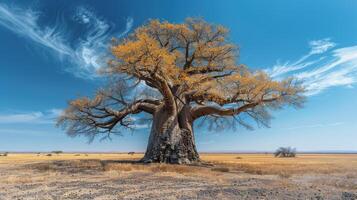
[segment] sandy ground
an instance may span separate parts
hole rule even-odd
[[[146,165],[135,163],[142,155],[112,154],[63,154],[48,156],[44,154],[10,154],[5,157],[0,157],[0,199],[151,199],[357,199],[357,155],[300,155],[296,158],[275,158],[271,155],[255,154],[204,154],[200,156],[206,165],[200,166],[185,166],[152,164]]]

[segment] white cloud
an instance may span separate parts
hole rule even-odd
[[[309,44],[311,48],[311,50],[309,54],[313,55],[314,54],[319,54],[323,53],[332,48],[336,46],[336,43],[333,42],[332,43],[330,38],[324,38],[326,39],[316,40],[310,41]]]
[[[74,43],[69,42],[68,33],[70,30],[65,25],[58,21],[50,27],[43,27],[38,23],[40,15],[40,13],[32,10],[26,10],[13,7],[9,7],[4,4],[0,4],[0,25],[19,35],[47,48],[52,50],[56,55],[68,61],[72,64],[72,67],[66,67],[65,70],[71,72],[78,77],[87,78],[92,78],[97,76],[95,72],[102,64],[105,59],[107,47],[107,44],[111,36],[111,30],[112,28],[108,22],[98,17],[91,11],[83,7],[79,7],[74,15],[73,19],[79,24],[84,26],[84,30],[80,37],[75,39]],[[113,34],[113,36],[122,37],[130,31],[133,25],[133,19],[128,17],[124,31],[120,33]]]
[[[130,30],[132,29],[134,21],[133,18],[129,17],[128,19],[127,17],[126,26],[125,30],[121,33],[120,33],[118,37],[122,37],[129,33]]]
[[[310,58],[314,55],[322,54],[329,50],[330,49],[336,46],[336,43],[332,42],[330,38],[326,38],[324,39],[318,40],[314,40],[309,42],[310,49],[309,53],[306,54],[297,60],[293,62],[286,62],[282,64],[278,61],[276,65],[271,69],[266,70],[271,74],[272,77],[277,77],[284,74],[294,71],[300,70],[322,61],[325,57],[316,58],[311,60]]]
[[[37,21],[40,14],[30,10],[23,10],[16,8],[11,9],[4,4],[0,4],[0,24],[6,28],[16,33],[21,36],[26,37],[37,43],[47,47],[56,51],[61,54],[70,54],[71,49],[66,46],[63,42],[60,36],[55,33],[54,29],[47,28],[43,30],[38,29]]]
[[[357,81],[357,46],[353,46],[342,48],[332,49],[337,45],[328,39],[310,41],[310,52],[291,64],[287,62],[284,64],[278,64],[269,69],[266,70],[272,77],[278,80],[288,76],[294,76],[303,81],[307,91],[306,95],[315,95],[329,88],[339,86],[353,87],[353,86]]]
[[[12,113],[0,114],[0,123],[3,124],[23,123],[40,124],[51,124],[55,123],[56,118],[61,114],[62,110],[58,109],[53,109],[43,112],[38,111],[36,112],[26,112]]]
[[[48,109],[48,114],[49,112],[50,116],[57,117],[62,114],[63,110],[61,109],[54,108],[49,110]]]

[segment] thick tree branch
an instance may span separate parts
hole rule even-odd
[[[230,116],[239,115],[239,114],[257,106],[266,103],[272,102],[278,100],[278,98],[268,98],[270,99],[266,99],[256,102],[248,103],[239,107],[229,108],[224,108],[220,106],[198,106],[193,108],[191,112],[192,116],[194,120],[199,118],[203,116],[211,115],[226,116]]]
[[[175,97],[169,85],[166,80],[160,77],[156,74],[153,74],[153,75],[157,81],[158,80],[160,84],[160,89],[159,89],[163,97],[165,107],[166,107],[168,112],[170,113],[174,113],[176,110],[176,106]]]
[[[146,99],[141,99],[127,105],[120,110],[116,110],[111,108],[102,106],[103,103],[85,100],[82,100],[82,102],[77,102],[75,101],[70,104],[71,105],[62,115],[58,121],[58,125],[62,125],[67,127],[67,131],[69,135],[84,134],[93,137],[98,133],[110,132],[119,124],[124,127],[131,128],[132,121],[130,119],[126,119],[127,116],[133,114],[137,114],[141,112],[145,112],[151,114],[155,113],[157,106],[161,104],[158,100]]]

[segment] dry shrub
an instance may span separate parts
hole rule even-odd
[[[6,156],[4,157],[8,156],[8,152],[4,152],[6,153],[0,154],[0,156]]]
[[[52,156],[52,154],[48,154],[45,156]]]
[[[103,167],[102,163],[98,160],[92,159],[94,160],[80,160],[64,161],[58,160],[45,163],[36,163],[27,165],[28,168],[44,172],[50,172],[48,171],[55,172],[78,173],[84,172],[83,173],[94,171],[102,171]]]
[[[241,159],[243,158],[239,156],[237,157],[235,158],[237,159]]]
[[[270,166],[268,167],[264,165],[258,164],[260,165],[255,164],[251,164],[233,163],[221,163],[217,162],[214,164],[220,167],[213,168],[210,170],[214,171],[218,171],[222,170],[224,172],[228,172],[224,170],[227,170],[228,168],[228,171],[236,171],[237,172],[242,171],[249,174],[262,175],[273,175],[271,174],[279,175],[280,171],[281,173],[281,168],[275,168]]]
[[[51,153],[58,154],[62,154],[63,152],[64,151],[57,150],[56,151],[52,151]]]
[[[296,157],[296,150],[295,148],[287,147],[281,147],[277,149],[274,154],[275,157],[287,158],[288,157]]]
[[[243,163],[222,163],[216,162],[215,165],[222,167],[227,167],[231,169],[231,171],[242,171],[249,174],[264,175],[277,175],[284,178],[289,177],[295,174],[316,174],[314,173],[321,174],[342,173],[346,170],[340,166],[328,164],[312,163],[305,164],[301,163]]]
[[[272,165],[271,166],[252,164],[238,164],[237,166],[236,164],[236,169],[244,172],[249,174],[264,175],[280,175],[282,171],[282,166]]]
[[[95,169],[102,170],[103,168],[104,167],[102,162],[98,159],[89,159],[85,160],[77,160],[69,162],[68,164],[71,167],[82,169]]]
[[[259,168],[254,167],[254,166],[249,165],[245,165],[238,168],[242,170],[246,173],[260,175],[267,174],[267,173]]]
[[[229,168],[225,167],[216,167],[211,169],[212,171],[223,172],[228,172],[231,170]]]

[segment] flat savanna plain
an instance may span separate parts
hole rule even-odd
[[[54,154],[50,156],[44,153],[40,154],[11,154],[0,157],[0,199],[122,199],[357,199],[357,154],[298,154],[296,158],[275,158],[270,154],[201,154],[202,165],[186,166],[160,164],[141,164],[136,162],[144,155],[140,154],[129,155],[123,153],[87,154],[83,153],[73,154]]]

